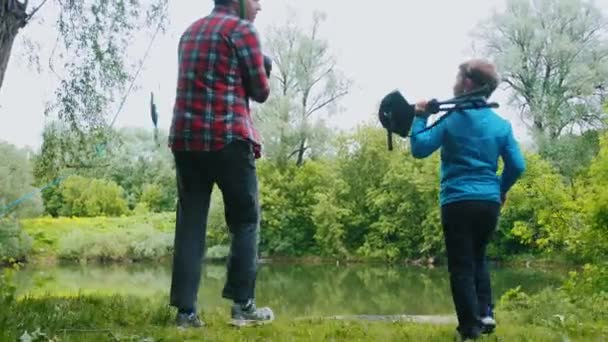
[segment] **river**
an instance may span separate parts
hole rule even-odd
[[[444,267],[430,269],[416,266],[388,266],[364,264],[346,265],[320,264],[271,264],[260,265],[257,287],[257,300],[259,305],[270,305],[278,315],[297,317],[340,315],[391,315],[395,314],[424,315],[454,314],[447,271]],[[171,280],[170,264],[146,264],[124,265],[77,265],[29,266],[17,273],[15,281],[18,288],[18,295],[72,295],[80,293],[125,294],[137,296],[167,296]],[[509,289],[520,286],[524,292],[533,293],[552,285],[559,285],[566,273],[526,268],[502,268],[494,267],[491,272],[496,300]],[[225,266],[221,264],[205,264],[199,297],[199,307],[205,311],[226,307],[230,303],[220,297],[225,275]]]

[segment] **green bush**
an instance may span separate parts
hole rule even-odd
[[[27,233],[22,230],[18,220],[12,217],[6,217],[4,218],[0,218],[0,261],[4,259],[10,259],[21,260],[26,258],[32,247],[32,238]]]
[[[149,210],[153,212],[158,212],[162,211],[164,205],[163,201],[164,201],[162,190],[158,185],[152,184],[145,184],[141,195],[140,202],[146,205]]]
[[[570,333],[582,330],[592,334],[594,329],[598,326],[608,324],[608,264],[586,265],[580,272],[573,272],[560,288],[547,288],[540,292],[531,296],[523,292],[518,287],[505,293],[499,301],[499,311],[509,312],[510,320],[520,324],[531,324],[549,327],[555,330]]]
[[[142,224],[122,231],[97,231],[89,232],[81,230],[76,230],[63,237],[59,238],[57,249],[58,256],[63,259],[86,261],[119,261],[130,260],[134,261],[159,259],[167,256],[172,252],[173,246],[173,234],[162,232],[146,224]]]
[[[300,167],[293,165],[282,168],[278,168],[272,163],[261,164],[259,168],[260,179],[262,215],[261,248],[266,253],[277,255],[292,255],[299,256],[309,254],[318,253],[319,249],[315,241],[315,234],[317,230],[312,214],[319,201],[319,194],[328,193],[334,185],[335,178],[332,174],[330,165],[311,161]]]
[[[214,187],[212,194],[207,223],[206,246],[225,245],[230,241],[229,232],[225,218],[223,198],[220,190],[218,187]]]
[[[59,216],[66,216],[93,217],[98,216],[120,216],[128,213],[128,206],[122,188],[115,183],[111,181],[96,179],[92,179],[79,176],[69,176],[60,186],[60,191],[62,200],[62,204],[59,210]]]
[[[337,137],[331,158],[318,156],[297,167],[293,162],[280,163],[266,158],[258,162],[259,187],[261,194],[261,219],[260,252],[265,256],[321,256],[335,258],[368,258],[394,262],[400,260],[444,256],[444,247],[439,208],[439,153],[422,160],[412,158],[407,140],[397,140],[393,151],[387,151],[385,130],[368,125]],[[608,141],[608,132],[600,135],[598,147],[588,151],[580,163],[573,160],[557,165],[538,153],[526,152],[527,170],[508,195],[508,200],[502,210],[499,226],[489,249],[490,256],[499,259],[530,255],[556,257],[575,262],[595,262],[608,257]],[[121,162],[103,170],[90,171],[91,178],[76,176],[66,179],[62,185],[45,191],[45,206],[53,215],[90,216],[106,215],[116,217],[53,222],[45,222],[58,230],[43,226],[30,231],[25,222],[26,231],[35,238],[34,249],[54,248],[58,236],[69,232],[68,226],[77,229],[124,229],[147,223],[161,232],[173,232],[175,227],[175,190],[174,175],[168,152],[157,156],[150,152],[140,156],[135,148],[126,143],[124,155],[115,155]],[[227,245],[230,239],[224,216],[222,193],[215,186],[210,205],[207,230],[207,246]],[[118,184],[125,185],[133,211],[129,212],[122,189]],[[574,163],[581,167],[567,175],[562,172]],[[561,147],[550,153],[553,159],[560,155]],[[129,213],[132,217],[116,218]],[[116,183],[100,179],[114,179]],[[569,156],[577,155],[571,150]]]
[[[226,259],[229,255],[230,249],[230,245],[216,245],[209,248],[208,249],[206,253],[206,258],[213,260]]]
[[[588,298],[593,296],[597,296],[608,300],[608,263],[603,263],[601,264],[588,264],[584,265],[583,269],[577,272],[571,272],[563,287],[564,290],[570,298],[577,299]],[[605,308],[608,310],[608,304]]]
[[[24,149],[20,149],[13,145],[0,140],[0,209],[7,205],[34,191],[34,178],[33,174],[32,163],[29,157],[30,151]],[[19,217],[35,217],[43,212],[42,199],[38,193],[35,193],[11,209],[13,214]]]

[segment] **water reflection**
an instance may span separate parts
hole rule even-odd
[[[410,266],[398,266],[392,267],[369,265],[338,266],[334,265],[265,264],[260,267],[258,287],[258,301],[265,305],[271,305],[277,314],[295,316],[354,314],[451,314],[453,310],[446,268],[429,269]],[[168,264],[139,264],[135,265],[106,266],[74,265],[39,268],[29,268],[19,272],[16,279],[19,294],[61,294],[90,293],[123,294],[149,296],[166,296],[170,285],[171,270]],[[510,288],[521,286],[524,291],[532,293],[551,285],[559,285],[563,274],[529,269],[494,269],[492,274],[496,299]],[[225,267],[221,264],[206,264],[204,268],[199,298],[200,306],[205,310],[227,306],[228,302],[220,297],[225,275]]]

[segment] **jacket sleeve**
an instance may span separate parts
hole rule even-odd
[[[430,155],[434,152],[441,146],[446,128],[447,120],[442,120],[433,127],[421,133],[427,126],[428,116],[416,116],[413,122],[411,131],[410,144],[412,155],[416,158],[424,158]]]

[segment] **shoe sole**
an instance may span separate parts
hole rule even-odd
[[[269,324],[274,321],[274,319],[261,321],[255,320],[239,320],[233,319],[229,321],[229,325],[231,325],[237,327],[243,327],[260,326]]]
[[[482,325],[482,334],[492,334],[495,330],[496,326],[497,325],[493,324]]]
[[[200,325],[176,325],[176,328],[179,330],[198,329],[203,328],[204,326],[204,324]]]

